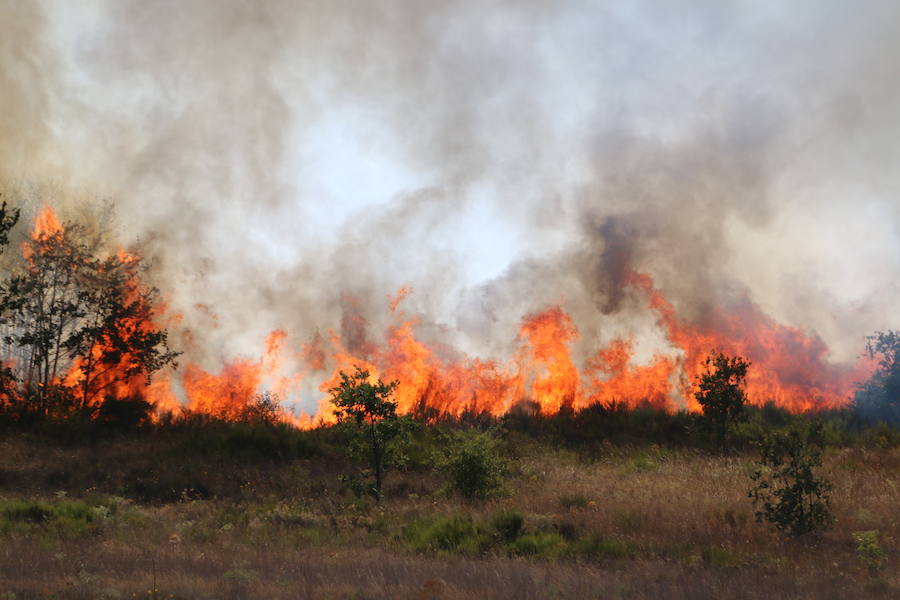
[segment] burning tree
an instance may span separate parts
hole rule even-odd
[[[702,409],[704,417],[717,439],[721,448],[723,448],[726,435],[730,427],[743,417],[744,406],[747,399],[743,386],[750,363],[738,356],[730,357],[721,352],[708,358],[704,361],[705,373],[698,378],[698,389],[695,396]]]
[[[83,303],[83,317],[79,325],[65,342],[65,346],[78,371],[70,371],[68,381],[77,385],[80,407],[85,408],[95,403],[97,398],[119,385],[126,384],[136,377],[148,382],[152,374],[174,361],[178,354],[169,349],[167,343],[167,332],[153,325],[158,290],[143,285],[138,277],[141,262],[137,257],[120,253],[95,264],[81,296]]]
[[[17,209],[8,208],[5,201],[0,206],[0,254],[2,254],[8,242],[8,234],[18,221],[19,213]],[[4,362],[0,360],[0,400],[4,403],[8,403],[15,393],[15,378],[12,369]],[[8,297],[5,288],[0,283],[0,324],[3,324],[3,317],[6,313],[6,304]]]
[[[167,333],[153,324],[157,290],[144,285],[138,276],[143,264],[138,257],[121,252],[105,257],[98,239],[90,239],[83,228],[75,224],[62,225],[50,209],[45,209],[37,216],[31,238],[23,244],[24,267],[9,279],[4,296],[4,310],[8,327],[3,341],[12,348],[28,409],[46,415],[57,409],[64,412],[97,408],[108,394],[121,391],[139,377],[145,384],[153,373],[175,360],[177,354],[167,347]]]
[[[69,359],[66,354],[66,343],[75,332],[84,314],[81,281],[92,267],[91,258],[93,250],[83,238],[81,228],[73,225],[66,229],[57,220],[53,212],[44,211],[37,217],[31,238],[23,246],[23,254],[26,260],[26,267],[8,281],[6,307],[10,314],[11,332],[6,337],[6,342],[18,348],[16,359],[25,394],[34,404],[38,412],[47,413],[52,399],[59,400],[63,395],[60,374],[67,370]]]

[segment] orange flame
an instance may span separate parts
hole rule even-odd
[[[63,233],[64,229],[52,207],[45,205],[38,213],[34,219],[31,239],[38,241],[47,239]]]
[[[572,356],[572,348],[580,332],[562,306],[552,306],[523,318],[512,358],[507,363],[465,356],[439,345],[429,345],[415,336],[419,319],[407,317],[399,307],[412,291],[404,285],[386,304],[394,323],[387,328],[380,346],[372,336],[357,299],[344,293],[341,298],[343,313],[340,334],[316,335],[296,354],[289,351],[287,332],[277,329],[268,336],[264,353],[258,359],[240,358],[226,363],[216,375],[193,363],[187,364],[180,375],[189,410],[229,420],[239,420],[266,385],[282,398],[297,399],[291,396],[305,376],[321,380],[316,414],[297,417],[283,413],[282,419],[303,427],[334,420],[328,391],[340,382],[340,371],[351,372],[357,366],[369,371],[372,378],[399,382],[395,397],[400,412],[428,415],[486,411],[499,416],[528,401],[541,412],[552,413],[564,408],[578,409],[594,403],[636,405],[647,403],[670,410],[700,410],[693,394],[697,377],[703,373],[703,360],[714,351],[744,357],[752,363],[745,383],[750,403],[761,404],[770,401],[793,412],[846,406],[856,383],[872,368],[864,362],[853,368],[840,368],[827,363],[827,346],[816,336],[778,323],[748,301],[730,310],[714,309],[697,322],[683,322],[648,274],[630,272],[624,283],[643,298],[669,344],[644,364],[634,363],[634,339],[619,338],[593,351],[580,367]],[[113,370],[99,379],[98,384],[117,397],[143,396],[161,412],[177,410],[181,405],[173,390],[177,383],[172,373],[159,374],[148,386],[143,376],[125,377]],[[30,241],[23,247],[27,258],[40,251],[40,244],[65,231],[51,208],[45,206],[36,217]],[[178,315],[162,319],[167,307],[155,307],[149,320],[120,323],[122,337],[178,324]],[[143,288],[136,269],[129,270],[128,293],[136,297]],[[126,268],[139,264],[139,257],[120,249],[117,258]],[[81,364],[75,363],[63,382],[77,387]],[[216,324],[216,317],[206,305],[198,305]],[[119,369],[128,369],[132,357],[124,356]],[[102,343],[95,350],[95,359],[105,350]]]
[[[23,256],[29,263],[34,264],[35,253],[40,255],[45,254],[49,251],[49,245],[54,239],[59,238],[65,233],[64,227],[59,220],[53,208],[49,206],[45,205],[34,218],[32,229],[29,240],[22,243],[21,248]]]
[[[90,402],[97,405],[108,395],[119,399],[144,397],[158,412],[175,410],[178,404],[172,392],[168,373],[159,374],[148,384],[136,357],[129,353],[119,353],[111,335],[102,335],[91,350],[89,360],[96,363],[107,353],[118,356],[118,364],[99,366],[86,385],[102,393],[91,396]],[[164,303],[149,307],[149,312],[138,317],[127,317],[119,319],[114,325],[116,338],[126,341],[145,334],[160,332],[166,325],[180,321],[179,315],[171,315],[167,318],[162,318],[167,309]],[[123,301],[127,304],[138,302],[146,287],[140,279],[137,269],[141,257],[120,248],[115,257],[125,269],[126,278]],[[63,380],[64,385],[77,390],[86,384],[82,369],[86,360],[79,358],[73,362]],[[132,371],[138,374],[129,375]]]
[[[399,381],[396,399],[400,412],[422,411],[457,415],[467,410],[486,411],[499,416],[521,401],[532,401],[541,412],[552,413],[564,407],[581,408],[593,403],[636,405],[646,403],[671,410],[682,408],[697,412],[700,408],[693,396],[696,379],[703,371],[703,360],[714,351],[743,356],[753,363],[746,383],[750,402],[760,405],[770,401],[794,412],[845,406],[864,368],[842,369],[827,363],[827,348],[819,338],[777,323],[749,302],[732,312],[718,311],[707,316],[703,323],[682,323],[672,307],[646,274],[630,273],[627,284],[645,296],[672,348],[659,353],[647,364],[632,364],[633,341],[618,338],[588,357],[580,373],[571,354],[571,344],[578,338],[578,331],[568,314],[558,305],[525,317],[520,330],[519,349],[511,362],[502,368],[495,362],[466,358],[443,362],[432,348],[415,337],[416,319],[403,320],[388,329],[386,346],[374,349],[370,360],[349,353],[333,333],[331,361],[320,343],[309,347],[308,356],[315,356],[316,369],[329,361],[334,372],[319,390],[326,392],[339,381],[339,373],[358,365],[369,370],[373,377]],[[354,317],[354,335],[372,347],[360,317]],[[402,318],[396,307],[409,292],[404,288],[390,301],[389,309]],[[327,397],[320,403],[320,410],[327,410]]]
[[[187,407],[189,411],[210,415],[224,420],[237,421],[244,418],[248,409],[260,394],[267,379],[274,378],[274,391],[277,397],[286,397],[301,378],[301,373],[290,376],[277,376],[281,368],[288,334],[282,330],[275,330],[267,336],[265,353],[257,360],[243,358],[230,361],[224,365],[218,374],[211,374],[195,363],[188,364],[184,370],[183,385],[188,400]],[[290,420],[290,416],[283,412],[280,417],[285,420]]]

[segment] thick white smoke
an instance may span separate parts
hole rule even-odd
[[[701,319],[707,307],[747,298],[780,321],[818,334],[831,346],[835,361],[849,361],[862,349],[862,336],[900,322],[900,176],[896,170],[900,121],[900,7],[894,2],[768,2],[391,1],[387,2],[106,1],[26,3],[0,0],[0,172],[9,198],[27,202],[26,212],[44,200],[74,209],[89,197],[114,200],[121,239],[140,242],[155,261],[157,282],[200,342],[187,353],[211,368],[228,356],[259,353],[266,332],[280,326],[298,340],[341,326],[342,294],[364,299],[360,309],[376,330],[387,321],[387,296],[406,283],[415,290],[403,308],[422,315],[422,333],[484,356],[509,352],[521,315],[563,301],[579,326],[584,351],[629,331],[655,344],[654,319],[620,291],[624,267],[650,272],[684,318]]]

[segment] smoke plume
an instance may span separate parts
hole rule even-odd
[[[670,344],[644,299],[626,284],[631,273],[649,273],[683,320],[703,325],[718,310],[754,310],[824,341],[834,363],[852,363],[868,333],[900,323],[900,177],[896,170],[900,121],[900,7],[894,2],[803,2],[765,6],[752,2],[437,2],[408,0],[382,2],[110,1],[26,3],[1,0],[0,10],[0,175],[7,197],[24,204],[26,217],[46,202],[72,217],[88,203],[97,215],[112,201],[116,236],[154,260],[153,277],[173,312],[182,313],[186,356],[212,370],[231,357],[260,355],[267,332],[280,327],[298,344],[334,330],[352,347],[377,339],[394,317],[387,304],[402,285],[413,290],[397,309],[419,318],[418,335],[447,352],[506,358],[515,350],[521,318],[551,305],[564,305],[577,327],[576,362],[620,336],[634,339],[637,361],[648,361]]]

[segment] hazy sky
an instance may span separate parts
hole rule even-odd
[[[210,368],[227,355],[257,353],[267,330],[282,326],[298,338],[339,326],[343,291],[366,299],[366,314],[375,325],[386,322],[386,296],[405,283],[414,287],[405,310],[423,315],[423,336],[442,337],[470,353],[491,354],[507,351],[523,314],[557,302],[565,303],[589,348],[632,329],[654,341],[653,320],[617,303],[611,250],[621,247],[631,267],[649,273],[686,318],[701,318],[704,308],[746,297],[782,322],[819,334],[842,362],[860,353],[863,336],[879,328],[900,327],[900,136],[900,4],[891,1],[697,2],[503,1],[128,1],[0,0],[1,174],[14,184],[45,179],[76,196],[113,198],[123,240],[141,239],[157,263],[160,284],[187,321],[210,338],[202,358]],[[218,316],[217,328],[194,307],[209,304]]]

